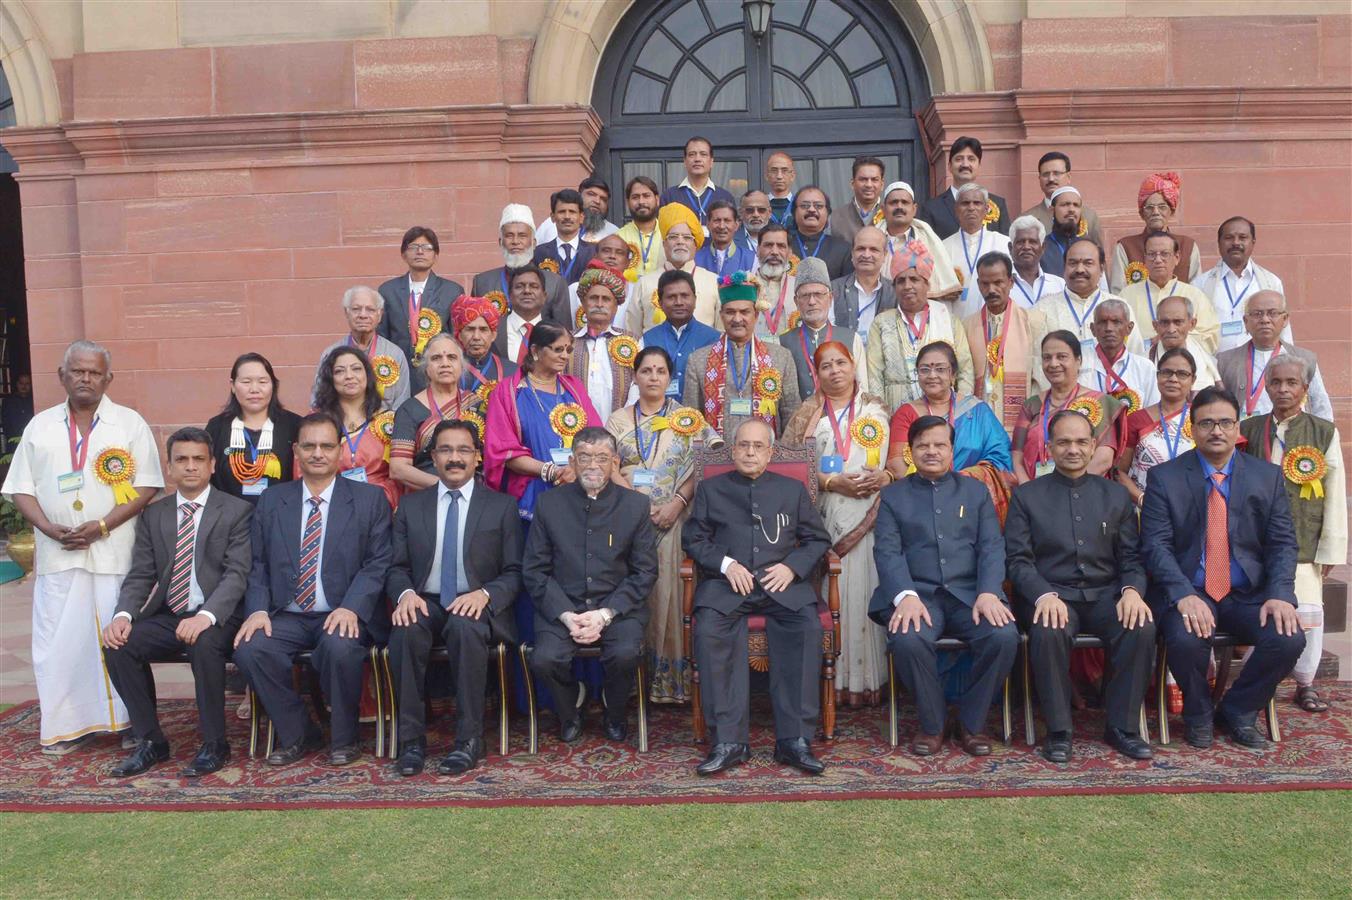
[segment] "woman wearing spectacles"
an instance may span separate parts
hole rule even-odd
[[[1143,503],[1147,473],[1154,465],[1171,460],[1195,447],[1189,414],[1196,374],[1196,364],[1191,352],[1182,347],[1163,352],[1157,364],[1157,380],[1161,401],[1130,414],[1125,421],[1125,440],[1117,465],[1117,480],[1128,490],[1138,507]]]

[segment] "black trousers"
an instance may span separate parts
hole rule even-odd
[[[1304,632],[1298,629],[1294,635],[1279,635],[1271,618],[1260,628],[1259,621],[1261,602],[1243,602],[1230,597],[1219,604],[1203,596],[1216,616],[1216,630],[1236,636],[1241,643],[1253,646],[1253,651],[1222,699],[1218,709],[1214,710],[1207,675],[1211,646],[1209,641],[1187,632],[1177,607],[1157,612],[1156,616],[1166,644],[1168,665],[1184,696],[1184,720],[1190,724],[1210,723],[1216,712],[1235,724],[1253,724],[1258,711],[1268,704],[1281,680],[1292,671],[1305,646]]]
[[[897,674],[915,699],[921,731],[929,736],[942,733],[946,717],[945,695],[938,676],[936,643],[943,636],[953,637],[969,642],[973,659],[970,686],[958,701],[959,722],[971,733],[984,732],[991,703],[1010,672],[1019,646],[1018,631],[1013,621],[997,628],[983,618],[974,624],[972,608],[946,593],[930,598],[921,598],[934,624],[920,623],[919,631],[912,627],[905,635],[900,631],[888,634],[888,649]]]
[[[1073,641],[1082,632],[1097,636],[1105,642],[1108,668],[1104,698],[1107,725],[1129,734],[1136,734],[1139,729],[1139,711],[1149,679],[1156,635],[1154,622],[1146,622],[1129,631],[1117,620],[1116,607],[1119,597],[1106,594],[1095,602],[1067,602],[1067,625],[1062,629],[1033,624],[1035,605],[1022,600],[1018,604],[1019,619],[1029,637],[1029,659],[1048,732],[1072,730],[1070,660]]]
[[[535,618],[535,645],[530,657],[532,675],[550,691],[561,725],[576,721],[578,714],[576,706],[577,685],[572,673],[572,664],[575,652],[581,645],[575,643],[562,623],[548,620],[537,614]],[[604,670],[603,695],[609,721],[626,720],[629,695],[633,687],[644,634],[644,625],[632,616],[618,616],[602,632],[600,640],[600,660]]]
[[[408,626],[393,626],[388,644],[399,710],[399,734],[401,743],[424,737],[426,730],[426,676],[430,652],[439,642],[446,647],[455,691],[455,737],[461,741],[482,738],[489,651],[492,641],[487,609],[479,619],[452,614],[433,600],[428,599],[428,615],[417,614],[416,622]]]
[[[352,638],[326,633],[322,627],[328,613],[295,613],[283,611],[271,615],[271,638],[259,630],[235,650],[235,662],[244,673],[274,724],[280,747],[287,747],[299,742],[314,726],[302,698],[295,689],[292,674],[295,657],[302,652],[312,651],[311,664],[319,674],[322,690],[330,708],[330,745],[335,749],[356,743],[364,663],[368,659],[370,636],[364,624],[359,623],[359,637]]]
[[[750,743],[750,681],[747,616],[765,615],[769,658],[769,685],[777,740],[805,739],[810,742],[815,735],[820,711],[820,694],[822,629],[815,603],[792,611],[758,589],[729,614],[705,605],[695,609],[694,649],[700,674],[703,714],[710,729],[711,743]]]
[[[173,659],[185,651],[193,674],[199,719],[199,731],[204,742],[225,741],[225,671],[234,638],[242,619],[239,614],[202,632],[192,646],[186,645],[177,638],[175,632],[182,618],[165,610],[134,622],[127,641],[120,649],[104,648],[104,656],[111,681],[128,710],[134,736],[140,740],[165,741],[157,715],[155,686],[150,662]]]

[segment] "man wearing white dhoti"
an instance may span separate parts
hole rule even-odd
[[[121,583],[130,566],[134,540],[133,520],[163,485],[158,451],[149,427],[139,414],[104,397],[113,379],[110,352],[93,342],[77,341],[68,347],[58,372],[68,401],[37,414],[25,429],[2,489],[33,525],[37,544],[33,598],[32,656],[41,716],[40,741],[44,753],[63,756],[90,735],[127,729],[130,719],[105,670],[99,634],[115,610]]]

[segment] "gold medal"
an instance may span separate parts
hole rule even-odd
[[[81,499],[77,497],[72,504],[73,509],[78,512],[83,509],[84,505]]]

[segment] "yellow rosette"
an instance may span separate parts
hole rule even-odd
[[[585,323],[585,310],[580,304],[575,315],[575,328],[579,329],[583,327]]]
[[[1110,394],[1125,406],[1126,410],[1125,414],[1129,414],[1142,408],[1142,399],[1139,393],[1128,387],[1114,391]]]
[[[869,416],[855,420],[850,431],[852,439],[866,450],[866,464],[871,467],[876,467],[880,464],[881,458],[880,450],[883,444],[883,427],[881,423]]]
[[[498,383],[497,380],[488,380],[476,387],[475,392],[479,397],[482,403],[486,405]]]
[[[1192,418],[1188,417],[1184,419],[1182,434],[1184,438],[1190,442],[1193,442],[1193,429],[1191,419]]]
[[[988,226],[997,223],[1000,217],[1000,212],[998,207],[994,200],[988,199],[988,204],[986,213],[983,219],[983,225]]]
[[[679,407],[668,416],[670,428],[674,434],[687,438],[693,437],[701,432],[705,425],[702,414],[697,410],[691,407]]]
[[[916,470],[912,451],[909,443],[903,445],[902,456],[903,463],[906,467],[905,475],[913,474]]]
[[[766,416],[776,416],[778,400],[782,397],[783,390],[781,374],[777,368],[768,367],[758,372],[753,382],[753,398],[758,401],[759,413]]]
[[[488,300],[495,308],[498,312],[499,316],[504,316],[508,314],[509,310],[509,305],[506,297],[502,291],[498,290],[493,290],[484,295],[484,299]]]
[[[787,273],[790,276],[795,276],[801,261],[797,255],[791,253],[789,257]]]
[[[1305,500],[1325,498],[1321,480],[1327,474],[1328,468],[1325,456],[1312,446],[1302,445],[1286,451],[1282,465],[1283,473],[1288,480],[1301,487],[1300,498]]]
[[[873,225],[881,227],[886,218],[885,211],[880,207],[878,211],[873,216],[871,221]]]
[[[559,264],[556,260],[547,258],[541,261],[538,266],[541,270],[551,272],[558,275],[560,270]]]
[[[960,286],[965,286],[965,277],[960,267],[954,266],[953,271]]]
[[[627,246],[629,254],[627,265],[623,273],[623,277],[626,282],[632,283],[637,281],[639,276],[638,269],[642,261],[641,251],[637,244],[630,242]]]
[[[394,432],[394,413],[387,410],[372,417],[367,429],[383,444],[383,455],[385,460],[389,461],[390,447]]]
[[[101,452],[94,462],[94,473],[98,480],[113,489],[115,504],[122,504],[134,501],[138,494],[131,483],[136,471],[135,464],[128,451],[117,447],[110,447]]]
[[[1078,222],[1076,237],[1086,237],[1088,229],[1086,221],[1082,218]]]
[[[433,309],[421,309],[417,318],[417,332],[414,350],[414,361],[420,361],[424,349],[430,338],[441,332],[443,326],[440,317]]]
[[[1144,264],[1139,262],[1130,262],[1125,269],[1125,275],[1126,283],[1133,284],[1143,281],[1148,276],[1148,271]]]
[[[987,345],[986,352],[986,357],[989,369],[991,373],[991,380],[996,381],[1001,381],[1003,376],[1003,370],[1001,354],[1001,339],[997,337],[990,340]]]
[[[791,312],[787,322],[787,330],[792,330],[798,327],[801,322],[801,313],[795,310],[796,311]]]
[[[1095,397],[1080,397],[1073,400],[1067,405],[1066,409],[1078,412],[1086,416],[1094,428],[1100,427],[1103,417],[1103,406]]]
[[[477,413],[471,410],[464,410],[460,415],[460,419],[473,424],[477,431],[481,442],[484,438],[485,424],[484,419]]]
[[[652,294],[650,303],[653,309],[652,318],[653,325],[660,325],[666,321],[665,312],[661,309],[660,304],[659,292],[655,289]]]
[[[622,367],[632,368],[639,349],[638,343],[629,335],[620,335],[612,338],[608,341],[609,347],[609,355],[614,362]]]
[[[397,383],[401,373],[397,361],[388,355],[377,355],[371,361],[372,367],[375,374],[378,392],[383,399],[387,388]]]
[[[555,407],[550,415],[550,423],[552,428],[562,439],[562,445],[566,450],[571,448],[573,439],[586,425],[586,412],[578,403],[564,403]]]

